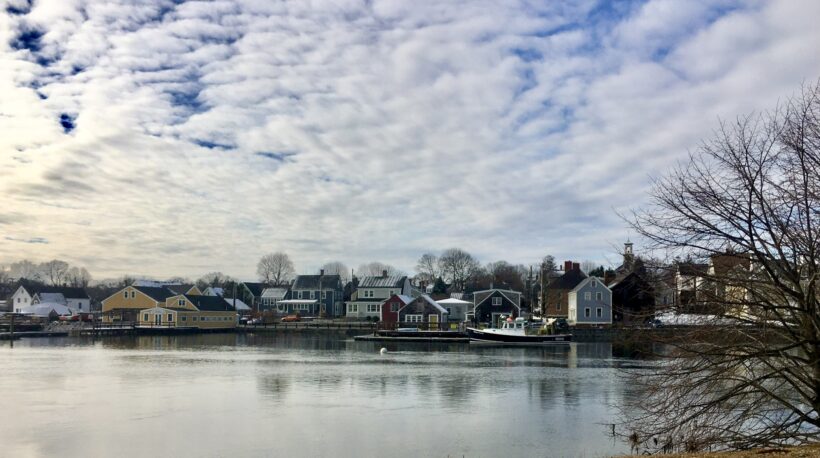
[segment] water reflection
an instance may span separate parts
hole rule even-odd
[[[0,390],[8,394],[0,399],[0,411],[11,412],[16,421],[8,428],[0,429],[0,444],[11,444],[7,450],[24,450],[35,444],[44,455],[58,450],[67,455],[88,454],[88,444],[94,443],[95,454],[132,456],[180,454],[207,456],[420,456],[545,456],[600,456],[626,450],[610,441],[601,425],[612,422],[613,408],[626,396],[636,395],[617,375],[617,368],[636,362],[621,355],[631,353],[607,343],[531,348],[415,344],[389,345],[353,341],[342,337],[262,333],[243,335],[224,334],[83,339],[24,340],[0,352]],[[174,425],[175,434],[158,443],[143,440],[122,451],[122,442],[138,435],[164,435],[165,425]],[[82,441],[64,440],[77,424],[87,424]],[[201,425],[234,425],[230,435],[219,429]],[[44,436],[31,433],[44,427],[52,433]],[[382,345],[389,349],[386,355],[378,353]]]

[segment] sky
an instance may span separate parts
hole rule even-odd
[[[25,259],[41,262],[56,258],[87,267],[96,278],[134,275],[195,277],[214,270],[249,281],[262,254],[282,250],[292,258],[298,272],[311,273],[324,263],[339,260],[351,267],[375,260],[412,272],[421,254],[460,246],[481,260],[533,264],[545,255],[618,265],[618,250],[631,234],[619,214],[646,205],[652,177],[660,176],[712,134],[719,121],[770,108],[820,76],[820,1],[503,1],[259,0],[198,2],[164,1],[0,0],[0,264]]]

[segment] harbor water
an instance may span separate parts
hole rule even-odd
[[[241,456],[378,457],[533,457],[537,456],[596,457],[628,452],[628,447],[609,436],[610,424],[616,421],[616,410],[626,397],[637,395],[623,379],[622,369],[642,364],[608,343],[585,343],[537,348],[488,347],[465,344],[385,344],[353,341],[341,336],[302,336],[296,333],[273,335],[214,334],[179,336],[136,336],[96,340],[73,338],[25,339],[0,347],[0,456],[19,457],[54,456],[159,456],[236,457]]]

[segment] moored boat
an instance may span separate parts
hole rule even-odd
[[[571,342],[572,338],[571,334],[550,334],[538,335],[540,334],[528,335],[526,332],[526,321],[520,317],[515,320],[505,320],[501,328],[487,329],[466,328],[467,335],[470,339],[470,343],[483,343],[504,344],[527,345],[562,344],[567,344]]]

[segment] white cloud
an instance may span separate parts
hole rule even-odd
[[[2,196],[0,260],[63,258],[85,264],[99,277],[127,273],[194,276],[214,269],[249,279],[262,252],[285,249],[305,272],[336,258],[351,266],[377,259],[411,271],[420,253],[459,245],[489,260],[529,263],[550,252],[561,258],[606,260],[627,232],[614,212],[642,204],[651,174],[661,173],[711,132],[717,119],[769,108],[803,81],[820,77],[819,33],[811,22],[820,12],[815,2],[688,3],[653,1],[612,11],[590,2],[574,7],[523,2],[195,2],[77,2],[41,0],[26,14],[0,14],[0,192]],[[17,40],[26,29],[42,32],[29,51]],[[64,113],[77,126],[65,133],[59,121]]]

